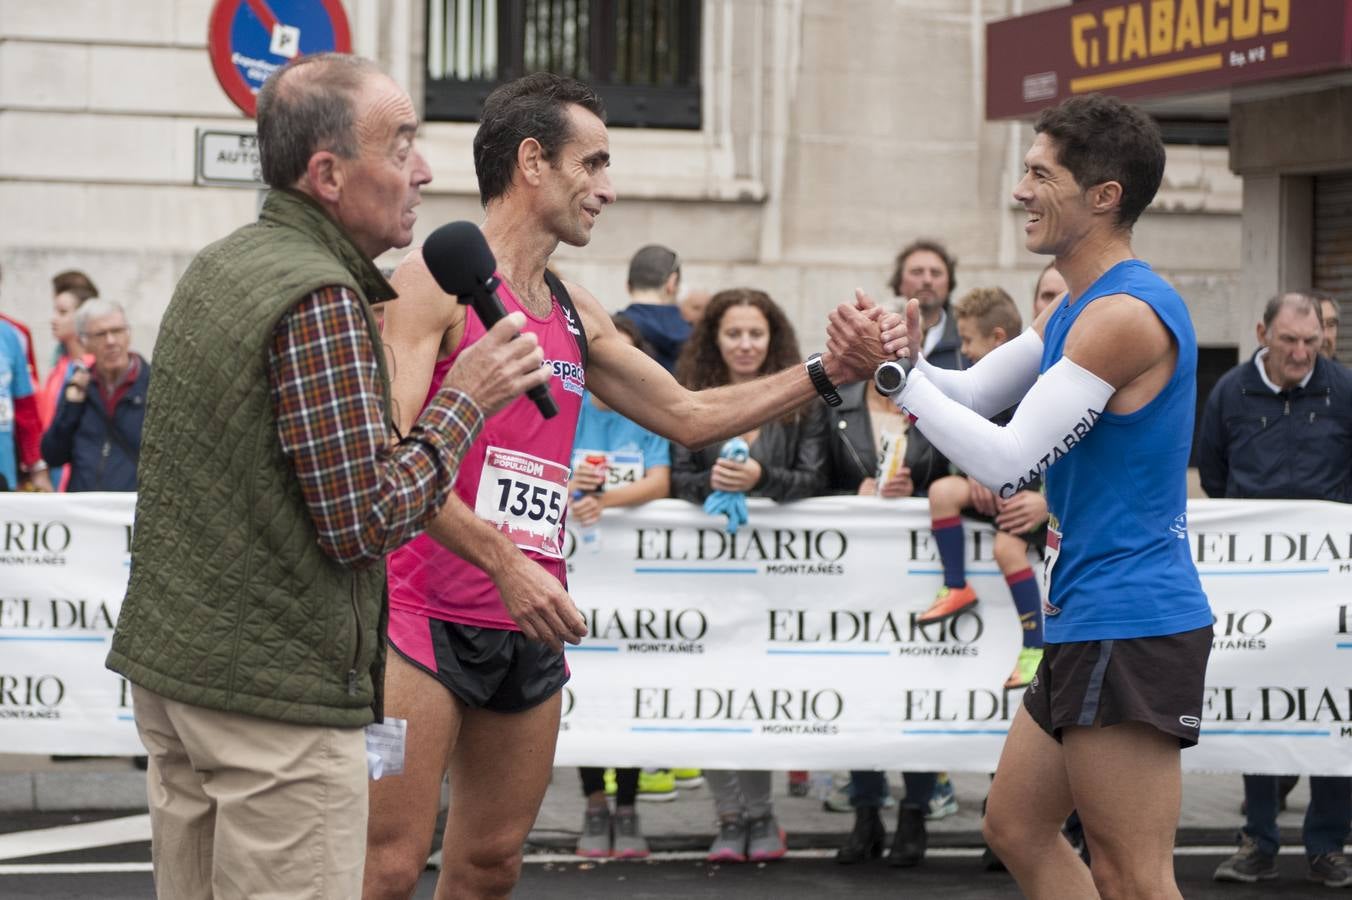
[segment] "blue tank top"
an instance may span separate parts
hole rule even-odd
[[[1161,636],[1211,626],[1213,618],[1190,553],[1186,517],[1186,473],[1193,431],[1197,348],[1194,330],[1183,299],[1143,261],[1133,259],[1116,264],[1075,301],[1064,303],[1046,324],[1041,370],[1045,372],[1062,357],[1065,339],[1079,315],[1097,298],[1124,293],[1147,303],[1171,333],[1179,351],[1175,371],[1164,389],[1144,407],[1127,415],[1105,413],[1073,449],[1048,469],[1045,480],[1049,512],[1045,638],[1050,643]]]

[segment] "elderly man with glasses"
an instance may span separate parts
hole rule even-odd
[[[123,308],[116,302],[97,298],[86,301],[76,313],[76,330],[82,344],[93,357],[92,370],[79,366],[70,378],[60,398],[53,421],[42,437],[41,450],[44,461],[51,466],[71,465],[68,491],[135,491],[137,467],[151,366],[145,359],[130,350],[131,336]]]

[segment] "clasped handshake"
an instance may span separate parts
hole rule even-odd
[[[877,305],[863,289],[856,289],[854,303],[842,303],[828,315],[827,336],[827,350],[837,366],[832,378],[840,384],[873,379],[877,366],[886,361],[915,357],[923,342],[918,299],[908,299],[903,313],[891,312]]]

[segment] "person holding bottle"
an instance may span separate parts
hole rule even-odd
[[[672,484],[675,497],[702,504],[712,491],[739,492],[783,502],[824,494],[826,490],[827,430],[822,404],[813,402],[742,436],[751,449],[745,462],[720,457],[720,444],[694,451],[678,446],[673,448]],[[802,363],[795,332],[780,308],[764,291],[741,288],[715,294],[677,362],[677,379],[693,390],[741,383]],[[740,862],[777,860],[786,853],[785,835],[773,812],[770,771],[709,771],[704,772],[714,793],[719,831],[707,854],[710,861]]]
[[[583,401],[574,444],[569,513],[580,543],[594,553],[600,550],[598,523],[605,509],[637,505],[670,495],[670,459],[669,442],[625,418],[588,392]],[[635,768],[620,768],[615,771],[615,806],[613,813],[608,802],[605,772],[601,767],[582,767],[579,771],[587,803],[576,853],[589,858],[644,858],[649,852],[634,804],[645,786],[649,797],[667,799],[676,797],[671,772],[647,773]],[[621,337],[651,356],[651,349],[631,320],[620,313],[611,317]],[[652,782],[659,779],[667,782],[664,791],[654,792]]]

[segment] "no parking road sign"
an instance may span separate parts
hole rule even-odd
[[[209,53],[216,76],[229,98],[249,117],[256,115],[256,93],[272,72],[299,56],[331,51],[350,52],[351,42],[349,26],[340,0],[217,0],[211,16],[208,39]]]

